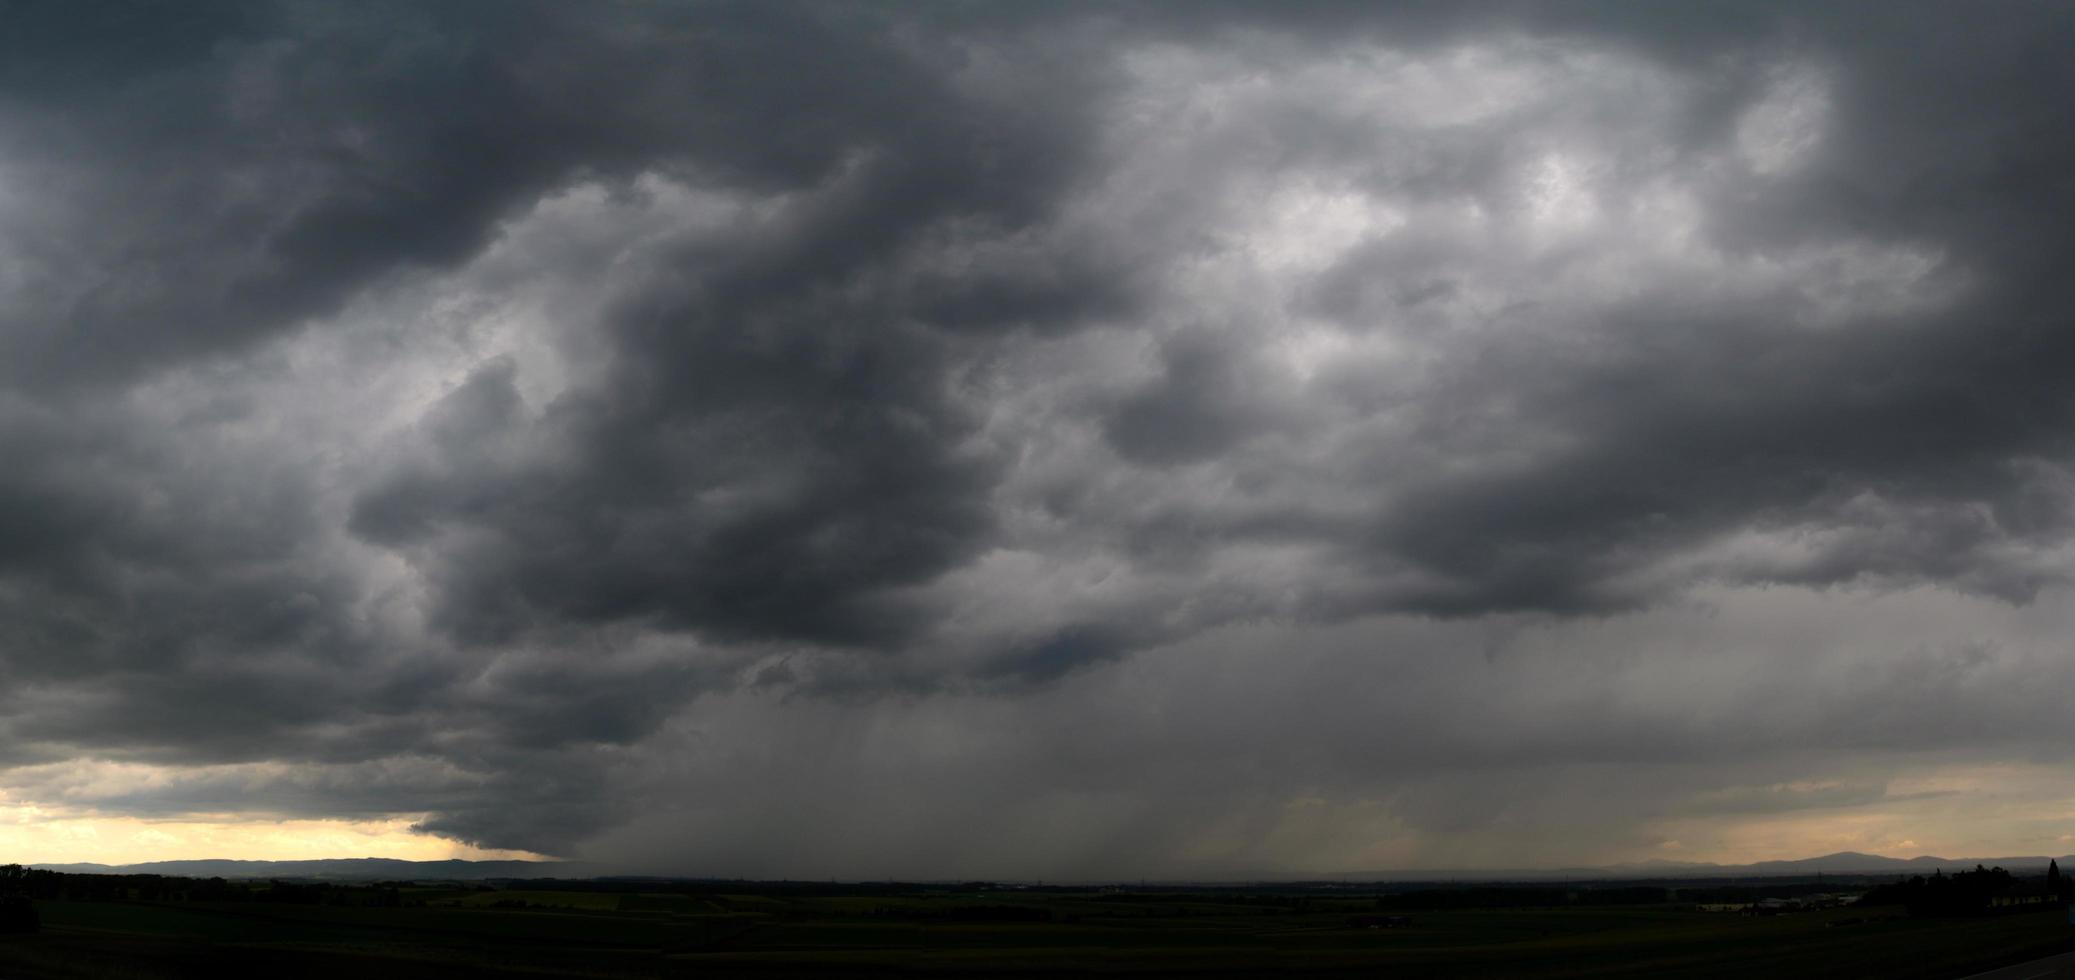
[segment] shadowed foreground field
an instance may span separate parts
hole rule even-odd
[[[403,907],[268,904],[251,902],[43,901],[40,934],[0,937],[0,978],[291,976],[400,978],[505,976],[686,977],[1254,974],[1270,971],[1323,975],[1567,977],[1793,977],[1872,976],[1945,978],[2075,947],[2075,932],[2059,909],[1980,918],[1911,919],[1892,909],[1836,909],[1763,917],[1694,911],[1690,906],[1420,910],[1393,905],[1385,919],[1375,897],[1180,890],[1126,892],[952,888],[735,892],[708,883],[699,889],[642,891],[403,888]]]

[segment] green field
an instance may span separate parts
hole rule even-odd
[[[1411,911],[1401,924],[1370,928],[1352,917],[1375,914],[1376,899],[1222,893],[916,890],[898,893],[777,895],[674,891],[428,888],[411,891],[403,908],[237,902],[46,901],[37,904],[44,928],[37,935],[0,937],[0,978],[193,977],[252,973],[314,978],[376,975],[385,978],[506,976],[703,977],[1223,974],[1296,973],[1401,977],[1956,977],[1974,970],[2075,947],[2075,930],[2058,910],[1979,918],[1911,919],[1892,909],[1839,909],[1766,917],[1701,912],[1679,906]]]

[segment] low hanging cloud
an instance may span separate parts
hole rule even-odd
[[[735,874],[1126,874],[1635,859],[1664,844],[1754,855],[1770,845],[1726,822],[1766,813],[1900,807],[1941,828],[1955,766],[2055,766],[2053,692],[2066,690],[2051,610],[2068,592],[2075,500],[2065,279],[2075,150],[2064,12],[1915,8],[1871,22],[1845,4],[1684,10],[1484,3],[1439,9],[1106,4],[1034,10],[747,4],[252,4],[93,12],[32,3],[0,46],[0,758],[7,799],[109,814],[395,817],[469,844]]]

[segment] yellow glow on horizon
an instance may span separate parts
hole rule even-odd
[[[2055,765],[2018,763],[1947,764],[1887,780],[1885,795],[1860,804],[1792,810],[1777,813],[1700,816],[1659,822],[1656,830],[1680,847],[1652,856],[1733,864],[1804,858],[1847,850],[1907,859],[1927,855],[1958,859],[2064,855],[2075,842],[2075,802],[2064,769]]]
[[[94,863],[116,865],[171,860],[307,860],[369,857],[408,860],[546,860],[542,855],[522,851],[481,848],[411,829],[426,817],[416,813],[390,813],[359,818],[289,818],[273,813],[212,810],[145,816],[104,811],[96,803],[113,798],[144,796],[193,781],[257,787],[297,777],[296,766],[273,762],[177,767],[94,759],[77,759],[7,770],[8,781],[0,782],[0,864]],[[453,780],[466,775],[437,760],[403,758],[374,762],[375,776]]]
[[[542,855],[520,851],[483,849],[410,830],[415,819],[356,820],[256,819],[234,815],[194,816],[158,820],[121,816],[54,815],[35,807],[0,807],[0,863],[39,864],[76,863],[123,864],[192,859],[293,860],[376,857],[409,860],[546,860]]]

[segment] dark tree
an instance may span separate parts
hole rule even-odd
[[[25,895],[0,895],[0,934],[19,933],[33,933],[38,931],[39,920],[32,901]]]
[[[2003,868],[1987,868],[1977,865],[1976,869],[1945,877],[1941,869],[1928,879],[1918,875],[1900,883],[1875,888],[1860,903],[1867,905],[1904,905],[1913,916],[1967,915],[1977,914],[1990,910],[1996,897],[2010,892],[2015,884],[2013,876]]]

